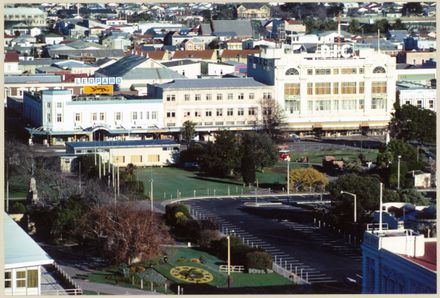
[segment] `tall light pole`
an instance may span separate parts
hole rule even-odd
[[[289,178],[290,174],[290,157],[289,155],[286,159],[287,163],[287,195],[291,194],[290,193],[290,176]]]
[[[228,234],[227,239],[227,263],[228,261],[227,268],[227,278],[228,288],[230,288],[231,282],[230,272],[231,270],[231,256],[230,241],[230,237]]]
[[[357,198],[356,194],[344,191],[339,192],[342,194],[346,194],[351,195],[354,199],[354,223],[358,222],[357,221]]]
[[[153,178],[151,178],[150,183],[151,183],[150,186],[150,198],[151,208],[151,212],[154,212],[153,197]]]
[[[397,184],[397,189],[400,189],[400,165],[401,155],[396,156],[398,157],[398,169]]]

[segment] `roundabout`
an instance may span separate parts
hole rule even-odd
[[[208,271],[204,269],[190,266],[179,266],[175,267],[170,270],[170,274],[175,278],[186,282],[193,283],[208,283],[212,281],[213,279],[213,275]]]

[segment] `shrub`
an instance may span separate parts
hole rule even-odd
[[[166,224],[171,226],[175,226],[178,220],[178,219],[187,218],[191,218],[189,212],[188,208],[185,205],[181,204],[170,204],[172,205],[167,205],[165,209],[165,216]]]
[[[262,251],[252,251],[245,254],[245,266],[249,269],[261,269],[263,270],[272,268],[272,258],[270,254],[266,252]]]
[[[22,214],[26,213],[27,210],[25,205],[23,203],[19,202],[14,202],[9,209],[9,213],[12,214]]]
[[[210,248],[213,241],[219,240],[221,237],[219,232],[215,230],[209,229],[203,229],[205,230],[201,230],[199,234],[198,243],[201,247],[206,248]]]

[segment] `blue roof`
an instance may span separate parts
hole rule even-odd
[[[198,89],[219,88],[232,88],[255,87],[263,87],[268,86],[256,81],[252,78],[223,78],[219,79],[194,79],[176,80],[172,82],[157,85],[158,88],[169,89],[187,89],[194,88],[192,89],[200,88]]]
[[[45,83],[60,83],[61,81],[61,76],[59,75],[7,75],[4,77],[4,81],[6,84],[21,83],[28,83],[32,82]]]
[[[134,68],[140,64],[148,60],[148,58],[138,56],[134,55],[130,55],[120,59],[116,62],[112,64],[97,71],[97,72],[107,76],[114,77],[121,77]]]
[[[175,145],[179,145],[175,141],[169,140],[130,140],[126,141],[104,141],[82,142],[65,142],[66,146],[73,148],[85,148],[106,147],[143,147],[152,146]]]
[[[5,256],[5,267],[6,269],[19,267],[49,264],[53,263],[53,260],[26,232],[5,213],[3,214],[4,228]]]
[[[67,95],[71,94],[71,92],[70,90],[60,89],[48,89],[46,90],[42,90],[42,93],[46,95]]]

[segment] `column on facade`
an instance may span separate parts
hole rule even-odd
[[[393,109],[394,104],[396,99],[396,79],[394,73],[394,71],[390,71],[392,68],[387,63],[386,68],[387,72],[386,76],[387,82],[387,90],[386,109],[386,113],[389,114]]]
[[[308,82],[306,77],[301,77],[300,80],[300,115],[306,115],[307,113],[307,102],[309,94],[308,96],[307,94],[307,84]]]

